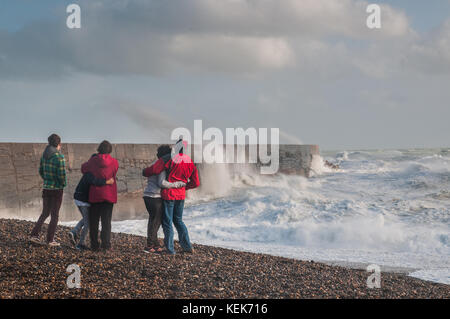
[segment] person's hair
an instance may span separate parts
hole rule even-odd
[[[157,155],[158,159],[166,155],[171,153],[171,147],[168,145],[162,145],[158,147],[157,151]]]
[[[56,147],[61,144],[61,139],[57,134],[53,134],[48,137],[48,144],[54,147]]]
[[[106,140],[105,140],[101,142],[97,149],[98,153],[103,154],[108,154],[112,153],[112,146],[110,142]]]

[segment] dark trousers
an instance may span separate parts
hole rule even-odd
[[[102,228],[100,238],[101,236],[101,248],[107,250],[111,247],[110,241],[111,237],[111,223],[113,207],[114,205],[108,202],[104,202],[98,203],[91,204],[89,215],[89,230],[91,245],[91,249],[95,251],[99,249],[98,235],[99,225],[99,220],[101,220],[101,224]]]
[[[31,236],[38,237],[41,230],[43,224],[50,215],[51,217],[47,233],[47,242],[53,241],[58,221],[59,215],[59,211],[61,206],[63,195],[63,190],[50,190],[44,189],[42,194],[43,202],[43,209],[41,214],[37,222],[32,231]]]
[[[163,203],[161,198],[144,197],[145,205],[149,215],[147,230],[147,246],[159,246],[159,243],[157,235],[159,228],[161,225],[163,210]]]

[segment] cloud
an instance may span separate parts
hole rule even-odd
[[[253,71],[271,69],[280,69],[288,66],[293,63],[294,58],[294,54],[289,44],[286,40],[279,38],[234,37],[226,36],[213,36],[179,35],[173,38],[169,51],[177,62],[183,65],[205,69],[228,72],[232,72]]]
[[[411,46],[408,61],[409,65],[421,71],[428,73],[446,73],[450,72],[450,19],[448,19],[436,30],[428,37],[421,40]]]
[[[366,37],[369,33],[365,25],[367,16],[366,9],[368,2],[357,0],[341,0],[337,1],[323,0],[194,0],[187,1],[181,0],[164,1],[156,0],[151,1],[145,0],[124,1],[120,0],[105,0],[87,4],[89,10],[103,8],[94,12],[102,12],[100,16],[107,16],[109,21],[113,21],[128,27],[132,27],[145,25],[152,30],[157,30],[161,33],[182,33],[186,32],[237,35],[278,37],[287,35],[292,36],[306,35],[311,36],[321,36],[336,35],[354,37]],[[386,36],[400,36],[408,32],[409,28],[408,20],[405,14],[386,5],[382,5],[383,20],[386,27],[378,32]]]
[[[327,0],[192,0],[188,1],[176,0],[167,1],[155,0],[86,0],[79,1],[82,11],[82,27],[79,31],[66,29],[63,19],[51,22],[34,23],[15,33],[0,33],[0,77],[26,77],[30,76],[53,77],[79,72],[104,75],[113,74],[119,75],[128,74],[159,75],[172,72],[195,71],[243,74],[283,70],[296,66],[315,65],[320,66],[327,54],[332,56],[326,58],[332,64],[334,49],[339,48],[334,61],[342,57],[342,45],[329,44],[329,37],[335,37],[341,41],[350,40],[354,41],[389,40],[407,36],[412,32],[405,14],[386,5],[382,6],[383,28],[374,32],[366,27],[366,1],[352,0],[331,1]]]

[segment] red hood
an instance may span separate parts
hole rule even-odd
[[[101,168],[111,167],[114,161],[110,154],[98,154],[91,159],[95,166]]]

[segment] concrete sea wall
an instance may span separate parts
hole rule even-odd
[[[46,144],[32,143],[0,143],[0,217],[11,217],[36,219],[40,214],[42,202],[41,196],[42,188],[42,181],[38,173],[40,158]],[[113,218],[117,220],[141,217],[147,214],[141,197],[143,189],[146,184],[146,179],[141,176],[142,169],[150,165],[156,158],[157,144],[114,144],[112,156],[119,160],[119,170],[117,178],[119,196],[118,203],[114,209]],[[65,191],[60,217],[62,221],[78,219],[80,216],[72,199],[75,188],[81,176],[80,167],[96,150],[98,144],[81,144],[63,143],[62,152],[65,156],[67,169],[68,185]],[[308,176],[313,156],[320,153],[317,145],[280,145],[280,173],[297,174]],[[200,175],[202,181],[202,165],[198,164]],[[220,165],[233,165],[231,164],[216,164]]]

